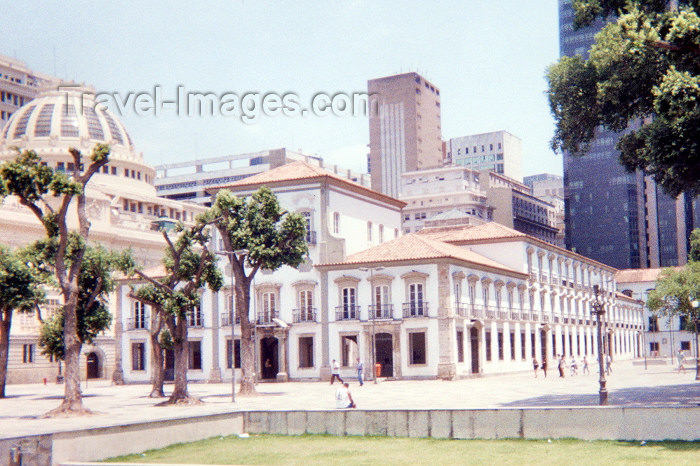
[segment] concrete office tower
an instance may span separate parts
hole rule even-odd
[[[505,131],[492,132],[465,136],[449,139],[447,157],[454,164],[477,170],[491,170],[515,180],[522,182],[523,178],[522,171],[522,156],[521,139]]]
[[[369,118],[371,183],[372,189],[397,198],[401,185],[401,174],[405,172],[442,166],[444,157],[441,128],[440,90],[417,73],[406,73],[398,75],[375,79],[367,81],[371,105]]]
[[[523,183],[530,187],[532,196],[551,204],[555,206],[556,220],[556,226],[559,231],[556,236],[556,246],[565,247],[565,218],[563,176],[546,173],[524,177]]]
[[[628,173],[619,161],[619,153],[615,148],[620,135],[601,129],[592,144],[589,153],[582,157],[573,157],[566,153],[563,158],[564,171],[566,234],[566,248],[619,269],[657,267],[681,265],[687,261],[688,237],[693,228],[700,226],[700,200],[684,195],[675,200],[664,194],[651,178],[640,172]],[[559,0],[560,29],[560,52],[562,56],[582,55],[586,59],[595,34],[604,26],[605,22],[599,21],[588,27],[577,30],[573,28],[573,12],[571,0]]]
[[[41,87],[58,84],[60,80],[54,77],[37,73],[29,69],[26,64],[18,60],[2,55],[0,55],[0,130],[16,110],[36,97]]]

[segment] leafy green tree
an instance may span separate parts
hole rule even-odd
[[[690,241],[689,261],[693,261],[700,262],[700,228],[695,228],[691,233],[689,241]]]
[[[655,289],[648,294],[647,307],[656,314],[667,317],[680,316],[688,316],[692,322],[700,317],[700,308],[695,308],[692,304],[694,300],[700,300],[700,262],[691,261],[680,269],[668,268],[662,271],[657,280]]]
[[[0,398],[5,398],[5,390],[12,318],[14,312],[32,312],[35,306],[44,299],[41,276],[27,263],[24,251],[12,251],[4,245],[0,245]]]
[[[166,404],[187,403],[191,401],[187,386],[188,352],[188,317],[200,304],[200,291],[205,286],[217,292],[223,284],[223,278],[217,266],[217,257],[207,249],[210,238],[206,217],[200,216],[190,228],[179,222],[175,228],[177,236],[173,242],[167,231],[162,232],[167,245],[163,262],[165,273],[159,277],[149,276],[139,269],[135,269],[134,273],[145,281],[145,285],[134,289],[131,294],[136,299],[152,307],[152,312],[159,313],[171,336],[175,362],[175,377],[174,390]],[[159,344],[168,337],[159,332]],[[162,379],[159,386],[162,393]]]
[[[90,223],[87,218],[85,188],[93,175],[109,161],[110,146],[98,143],[86,159],[78,149],[70,148],[74,168],[71,173],[63,173],[41,164],[41,158],[33,151],[23,151],[15,160],[4,162],[0,168],[0,195],[15,195],[21,204],[30,210],[41,223],[45,230],[47,238],[56,241],[56,253],[54,257],[54,274],[63,298],[64,320],[65,375],[64,398],[62,404],[48,414],[74,413],[79,414],[90,411],[83,408],[80,384],[80,369],[79,362],[81,343],[78,328],[79,277],[90,229]],[[71,209],[75,211],[77,219],[77,230],[71,231],[68,225],[68,216]],[[69,242],[73,242],[72,254],[68,254]]]
[[[129,250],[118,252],[109,251],[99,246],[88,246],[85,250],[81,266],[78,284],[79,288],[79,296],[76,310],[77,316],[77,331],[80,345],[93,343],[97,336],[109,328],[112,320],[108,303],[109,293],[115,290],[115,283],[113,279],[113,272],[117,270],[125,271],[133,267],[133,259]],[[42,348],[42,354],[51,355],[60,360],[65,360],[65,348],[63,335],[65,330],[65,307],[62,307],[56,314],[42,322],[39,344]]]
[[[211,220],[220,233],[226,251],[233,252],[245,250],[245,254],[229,254],[229,260],[234,276],[236,317],[241,319],[241,394],[255,394],[254,377],[254,343],[251,339],[252,327],[249,317],[250,307],[250,286],[255,275],[261,268],[274,271],[286,264],[294,268],[300,265],[308,253],[308,246],[305,240],[306,225],[301,213],[288,213],[281,208],[277,199],[270,189],[262,187],[247,199],[242,199],[227,190],[220,191],[209,213]]]
[[[557,125],[551,144],[555,151],[566,151],[575,156],[586,155],[599,127],[624,133],[617,145],[622,163],[630,172],[639,169],[650,175],[670,196],[675,197],[684,192],[695,195],[700,193],[700,113],[700,24],[698,1],[625,0],[574,0],[575,21],[578,26],[587,26],[595,19],[617,14],[616,20],[609,23],[597,34],[587,60],[580,56],[564,57],[547,70],[549,103]]]

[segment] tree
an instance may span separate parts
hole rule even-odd
[[[190,228],[179,222],[174,229],[178,236],[173,242],[166,230],[162,232],[167,244],[164,262],[165,272],[162,277],[152,277],[137,269],[132,272],[148,283],[134,290],[130,293],[134,298],[152,307],[152,312],[159,313],[172,339],[175,363],[175,381],[173,393],[165,404],[188,403],[192,401],[187,389],[187,372],[189,360],[188,347],[188,318],[200,305],[200,290],[207,285],[212,291],[218,291],[223,284],[223,278],[217,266],[217,257],[208,250],[208,243],[210,239],[208,221],[204,216],[200,216]],[[162,392],[162,379],[160,388]]]
[[[700,308],[693,308],[692,301],[700,299],[700,262],[690,261],[683,267],[679,269],[667,268],[660,273],[656,283],[655,289],[650,292],[647,302],[647,307],[656,314],[668,317],[685,315],[694,320],[700,318]]]
[[[0,245],[0,398],[5,398],[5,389],[9,350],[11,324],[14,311],[23,312],[31,312],[36,304],[42,301],[44,294],[41,284],[41,276],[26,262],[23,251],[12,251],[4,245]]]
[[[273,271],[284,265],[296,267],[302,263],[308,252],[308,246],[305,240],[306,232],[306,223],[299,213],[288,213],[281,208],[276,197],[269,188],[263,187],[246,199],[242,199],[227,190],[220,191],[209,213],[211,220],[220,233],[225,251],[232,252],[246,250],[246,254],[229,254],[229,260],[234,276],[236,317],[241,319],[241,394],[255,394],[254,379],[254,343],[251,339],[252,327],[249,316],[250,308],[250,285],[255,275],[261,268]]]
[[[33,151],[24,151],[13,161],[6,161],[0,168],[0,190],[3,196],[8,194],[16,196],[21,204],[30,210],[42,224],[48,239],[56,240],[56,253],[54,257],[54,274],[63,298],[64,320],[65,374],[64,399],[61,405],[48,414],[70,413],[79,414],[90,412],[82,407],[79,360],[81,344],[78,328],[79,277],[90,229],[90,224],[87,217],[85,188],[93,175],[104,165],[108,163],[110,148],[105,144],[97,144],[85,162],[80,151],[74,148],[69,149],[74,167],[72,173],[66,174],[41,164],[41,158]],[[74,198],[78,224],[76,232],[69,229],[67,218]],[[69,241],[74,241],[73,254],[68,254]]]
[[[629,171],[642,170],[653,178],[670,196],[675,197],[684,192],[695,195],[700,193],[700,106],[700,9],[698,0],[683,1],[643,0],[574,0],[575,22],[578,27],[590,25],[596,18],[606,18],[613,13],[617,15],[616,21],[608,23],[596,36],[587,61],[580,56],[564,57],[547,70],[549,104],[557,124],[551,144],[554,151],[566,151],[575,156],[587,154],[599,126],[617,132],[624,132],[617,145],[621,162]]]
[[[695,261],[700,262],[700,228],[695,228],[691,233],[689,240],[690,244],[690,248],[688,260],[691,261]]]
[[[79,294],[76,310],[77,318],[77,332],[80,345],[93,343],[94,339],[101,333],[108,329],[112,321],[112,317],[109,311],[108,296],[116,287],[112,275],[115,270],[125,271],[133,267],[133,259],[129,250],[118,252],[109,251],[99,246],[89,246],[85,249],[78,282]],[[46,320],[42,320],[39,343],[42,348],[42,354],[51,355],[60,360],[65,360],[65,347],[63,335],[65,330],[65,321],[66,315],[64,306],[58,312]],[[69,257],[73,256],[72,248],[69,248]]]

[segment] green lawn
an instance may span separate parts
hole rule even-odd
[[[431,463],[454,464],[650,464],[700,465],[700,442],[649,442],[642,446],[640,442],[559,440],[448,440],[381,437],[342,437],[326,435],[283,436],[275,435],[251,435],[250,438],[224,437],[184,444],[174,445],[164,449],[148,451],[142,454],[113,458],[107,462],[226,464],[423,464]]]

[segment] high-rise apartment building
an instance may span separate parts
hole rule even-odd
[[[60,80],[54,77],[37,73],[29,69],[25,63],[7,56],[0,55],[0,130],[16,110],[28,102],[35,98],[42,86],[53,84],[58,84]]]
[[[686,262],[690,230],[700,225],[700,201],[683,194],[676,200],[663,193],[653,180],[641,172],[630,173],[619,163],[619,153],[615,148],[620,135],[601,129],[592,144],[589,152],[583,157],[574,157],[564,153],[564,175],[566,230],[566,248],[619,269],[654,267],[680,265]],[[559,0],[560,31],[560,52],[562,56],[582,55],[586,59],[595,35],[606,23],[600,20],[589,26],[575,31],[573,24],[573,11],[571,0]]]
[[[372,189],[397,198],[401,187],[401,174],[405,172],[442,166],[444,155],[441,128],[440,92],[437,87],[418,74],[412,72],[367,81],[372,104],[369,118],[371,183]]]
[[[522,182],[522,156],[521,139],[505,131],[496,131],[487,133],[469,135],[450,139],[447,145],[447,158],[454,164],[477,170],[491,170],[508,177]]]

